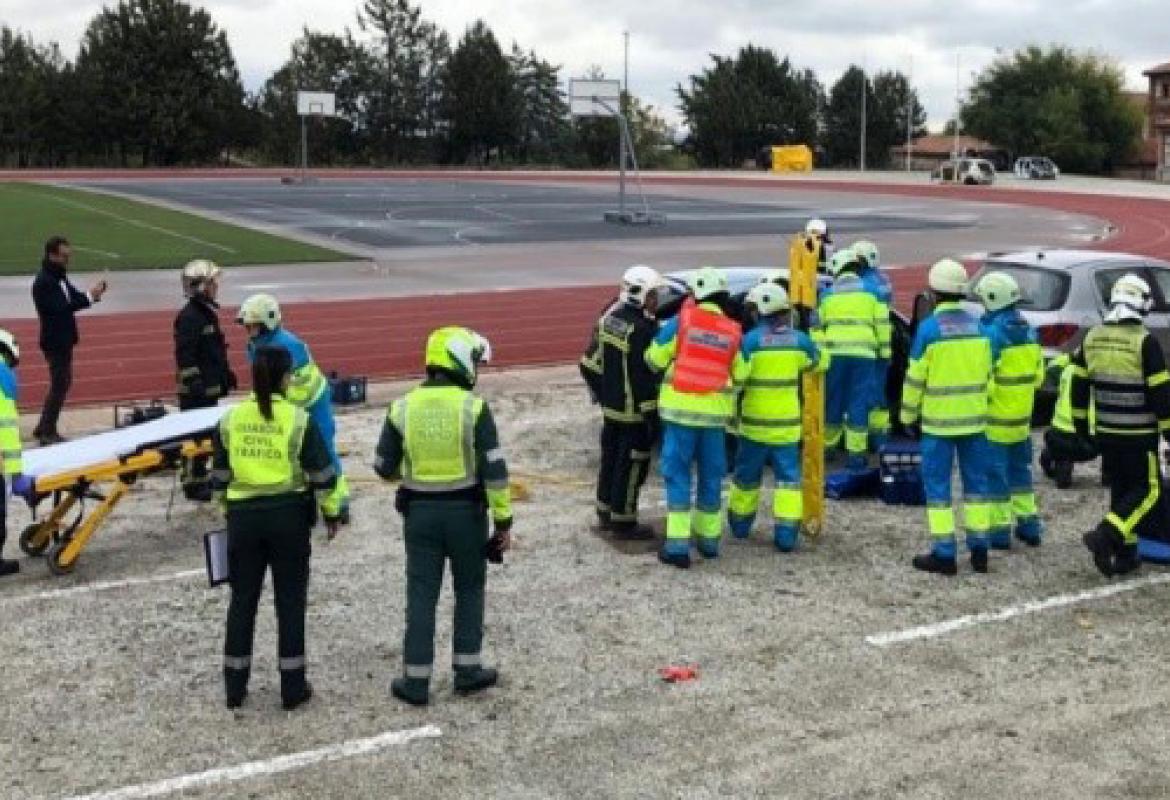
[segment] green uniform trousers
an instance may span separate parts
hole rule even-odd
[[[405,519],[406,583],[406,629],[404,639],[405,677],[425,680],[430,678],[433,663],[436,608],[440,594],[445,562],[450,559],[454,593],[453,666],[457,669],[480,666],[483,632],[486,561],[484,551],[488,536],[487,514],[480,504],[464,500],[428,500],[415,498],[410,501]]]
[[[224,654],[225,689],[228,697],[240,697],[246,688],[250,672],[255,620],[266,571],[271,566],[278,627],[278,649],[282,700],[295,702],[303,695],[305,687],[305,622],[310,563],[313,511],[310,499],[290,496],[288,503],[247,509],[229,507],[227,514],[231,597],[227,615]]]

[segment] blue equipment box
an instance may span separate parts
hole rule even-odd
[[[855,498],[873,497],[879,493],[879,470],[875,468],[867,468],[859,470],[853,470],[846,468],[833,471],[827,475],[825,481],[825,494],[829,499],[839,500]]]
[[[365,404],[367,397],[368,378],[363,376],[353,377],[339,377],[336,372],[331,372],[328,377],[331,393],[331,400],[334,405],[344,406]]]
[[[879,454],[880,486],[880,495],[885,504],[921,506],[925,505],[925,496],[921,472],[921,454],[919,443],[914,441],[892,441],[881,447]]]

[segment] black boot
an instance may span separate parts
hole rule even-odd
[[[614,539],[621,541],[647,541],[656,538],[656,534],[652,528],[646,525],[640,525],[636,523],[623,523],[621,524],[610,524]]]
[[[429,682],[424,679],[415,679],[402,677],[393,679],[391,686],[391,691],[394,697],[411,705],[421,707],[429,704]]]
[[[1057,488],[1063,489],[1067,489],[1072,486],[1074,462],[1062,461],[1056,462],[1053,466],[1053,478]]]
[[[1039,464],[1045,476],[1051,479],[1055,478],[1054,462],[1051,455],[1046,447],[1041,450],[1039,458]]]
[[[455,669],[454,688],[456,693],[466,695],[481,691],[496,685],[499,676],[497,669],[478,666],[480,667],[460,668]]]
[[[916,569],[927,572],[935,573],[947,576],[953,576],[957,574],[957,564],[955,559],[944,559],[937,557],[933,552],[916,556],[912,560],[912,566]]]
[[[1115,548],[1110,531],[1098,527],[1083,536],[1082,541],[1092,554],[1094,564],[1104,577],[1112,577],[1114,573],[1113,555]]]
[[[248,693],[246,687],[240,694],[228,694],[225,699],[225,704],[228,709],[237,709],[241,707],[247,698]]]
[[[1141,560],[1138,554],[1138,549],[1136,544],[1124,545],[1116,555],[1113,564],[1113,571],[1115,576],[1120,576],[1129,574],[1139,569],[1141,565]]]
[[[658,551],[658,559],[661,563],[683,569],[689,569],[691,565],[690,553],[680,555],[676,555],[667,553],[664,547]]]
[[[298,696],[282,699],[282,707],[287,711],[291,711],[310,700],[313,695],[313,689],[311,684],[305,680],[302,692]]]
[[[0,577],[20,573],[20,563],[14,560],[0,559]]]
[[[985,574],[989,572],[988,563],[988,550],[984,549],[975,549],[970,551],[970,560],[973,570],[978,573]]]
[[[225,667],[223,671],[225,694],[225,701],[227,708],[232,709],[239,708],[244,702],[248,693],[247,687],[251,670],[245,669],[238,669]]]

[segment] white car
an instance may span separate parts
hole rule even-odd
[[[944,161],[932,174],[932,179],[945,183],[957,183],[965,185],[992,185],[995,181],[996,175],[995,168],[988,159],[966,157],[955,160]]]
[[[1043,156],[1026,156],[1017,159],[1014,164],[1014,173],[1017,178],[1035,180],[1054,180],[1058,178],[1060,173],[1059,169],[1051,159]]]

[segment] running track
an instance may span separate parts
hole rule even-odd
[[[592,324],[605,301],[614,294],[614,287],[602,287],[516,290],[464,295],[428,296],[298,304],[285,308],[286,324],[309,342],[318,364],[341,373],[393,378],[418,374],[426,333],[443,324],[462,324],[480,331],[492,340],[496,366],[523,366],[572,362],[578,358]],[[1170,259],[1170,201],[1054,192],[1028,192],[991,188],[873,184],[846,182],[761,181],[730,177],[651,176],[643,179],[649,184],[725,186],[792,191],[808,190],[973,200],[1038,207],[1094,216],[1111,222],[1117,229],[1116,235],[1096,246]],[[173,395],[172,310],[88,317],[82,320],[82,343],[75,355],[75,382],[69,398],[74,405]],[[326,177],[379,179],[404,178],[612,182],[612,176],[584,175],[423,172],[335,171],[321,174]],[[9,324],[24,344],[25,358],[21,373],[23,407],[39,406],[47,386],[47,369],[35,345],[36,321],[20,320]],[[249,171],[212,171],[192,173],[109,173],[88,171],[20,174],[21,179],[50,179],[132,177],[249,177]],[[898,306],[905,308],[924,283],[925,266],[892,270]],[[243,332],[235,325],[225,324],[232,342],[232,359],[243,378]],[[234,318],[234,309],[224,309],[225,322]]]

